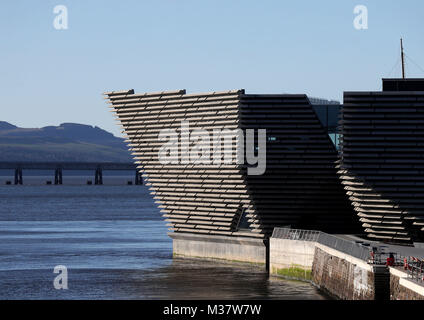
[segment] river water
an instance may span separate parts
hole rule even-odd
[[[125,184],[131,177],[104,177],[105,185],[99,186],[82,184],[84,177],[64,177],[64,186],[44,185],[52,177],[29,177],[24,175],[24,186],[4,185],[11,177],[0,177],[0,299],[328,299],[310,284],[268,277],[265,271],[249,266],[189,259],[172,258],[172,243],[167,234],[167,228],[146,187]],[[56,290],[52,282],[57,275],[52,271],[56,265],[66,266],[68,273],[68,289]]]

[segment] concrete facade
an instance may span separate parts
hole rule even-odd
[[[205,235],[197,235],[177,233],[171,233],[167,234],[173,239],[173,254],[177,256],[193,257],[200,258],[225,260],[239,262],[251,263],[265,266],[267,258],[267,245],[266,240],[241,237],[232,237]]]

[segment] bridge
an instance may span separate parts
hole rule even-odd
[[[23,184],[23,176],[22,172],[24,169],[29,170],[54,170],[55,174],[55,179],[54,184],[63,184],[63,170],[95,170],[95,184],[99,185],[103,184],[103,170],[124,170],[128,171],[133,170],[135,171],[135,185],[143,184],[141,173],[139,173],[134,163],[104,162],[0,162],[0,169],[6,170],[9,169],[15,170],[14,185]]]

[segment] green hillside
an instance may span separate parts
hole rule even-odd
[[[66,123],[56,127],[52,126],[34,129],[19,128],[8,123],[0,121],[0,161],[83,161],[92,162],[131,162],[132,158],[123,139],[114,136],[110,133],[99,128],[86,125]]]

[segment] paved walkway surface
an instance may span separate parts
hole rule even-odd
[[[402,256],[412,256],[418,258],[424,258],[424,248],[420,248],[416,247],[408,246],[397,245],[385,243],[378,241],[374,241],[366,239],[353,235],[336,235],[339,237],[348,240],[352,241],[361,242],[365,244],[369,244],[372,247],[379,247],[382,253],[396,253]]]

